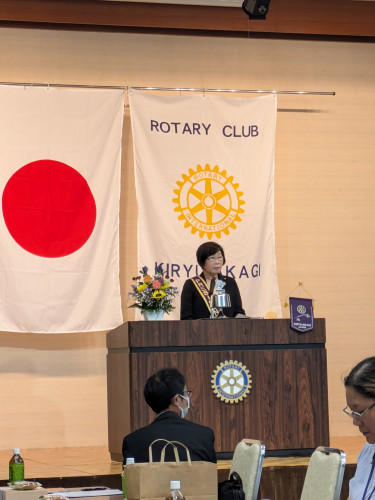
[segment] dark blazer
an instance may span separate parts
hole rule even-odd
[[[129,457],[133,457],[136,463],[143,463],[149,461],[149,446],[155,440],[161,438],[171,441],[172,440],[179,441],[186,445],[189,450],[192,461],[206,461],[216,463],[216,455],[214,447],[214,433],[212,429],[192,422],[182,418],[171,410],[166,412],[159,414],[151,424],[135,431],[124,438],[122,450],[124,461]],[[160,461],[161,450],[165,443],[160,442],[155,444],[152,448],[153,454],[153,461]],[[165,461],[175,461],[172,446],[168,446],[165,457]],[[186,461],[186,450],[182,447],[178,447],[179,455],[181,460]]]
[[[181,295],[181,299],[180,320],[208,318],[210,317],[210,313],[204,300],[198,291],[195,285],[191,279],[188,279],[184,284]],[[238,314],[246,314],[242,306],[242,302],[239,290],[235,279],[227,276],[223,276],[222,279],[226,283],[225,292],[230,295],[231,303],[231,307],[227,308],[223,308],[223,312],[226,317],[234,317]],[[203,272],[200,276],[204,278]]]

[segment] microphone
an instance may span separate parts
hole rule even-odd
[[[213,296],[212,295],[214,291],[215,285],[215,281],[216,281],[215,277],[212,277],[211,279],[209,292],[209,296]]]

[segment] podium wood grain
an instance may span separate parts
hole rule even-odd
[[[243,319],[239,320],[133,322],[126,323],[107,335],[108,359],[108,392],[109,450],[113,459],[121,459],[121,446],[123,435],[151,422],[154,416],[143,400],[143,387],[148,377],[160,368],[172,366],[183,372],[187,378],[188,388],[193,390],[192,403],[188,418],[198,423],[212,427],[215,433],[215,447],[218,452],[232,452],[238,442],[244,437],[258,438],[265,442],[267,450],[281,450],[312,449],[319,445],[329,445],[328,408],[325,339],[325,319],[315,319],[315,331],[300,334],[290,329],[288,320],[260,320]],[[225,403],[217,397],[212,386],[212,377],[219,364],[232,360],[243,363],[252,378],[251,389],[245,398],[237,403]]]

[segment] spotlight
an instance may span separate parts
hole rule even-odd
[[[248,15],[250,19],[266,19],[266,14],[268,13],[269,5],[271,0],[243,0],[242,8],[247,15]]]

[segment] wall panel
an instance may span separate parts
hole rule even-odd
[[[193,37],[120,33],[104,33],[0,28],[0,80],[10,82],[40,82],[71,84],[227,88],[336,91],[336,97],[320,96],[279,95],[276,145],[275,212],[278,279],[282,300],[301,280],[316,299],[315,315],[327,318],[328,374],[331,436],[356,435],[357,431],[341,411],[345,404],[341,378],[343,373],[363,357],[375,353],[375,337],[372,330],[372,314],[375,300],[373,256],[375,252],[374,214],[375,210],[375,144],[373,138],[375,107],[375,45],[370,43]],[[103,445],[107,439],[105,348],[105,332],[70,335],[49,335],[15,334],[3,332],[0,336],[0,357],[2,413],[0,417],[1,447],[6,450],[18,445],[22,448]],[[133,312],[128,310],[126,296],[132,277],[136,272],[136,206],[129,110],[125,107],[122,172],[121,225],[121,283],[125,318],[133,319]]]

